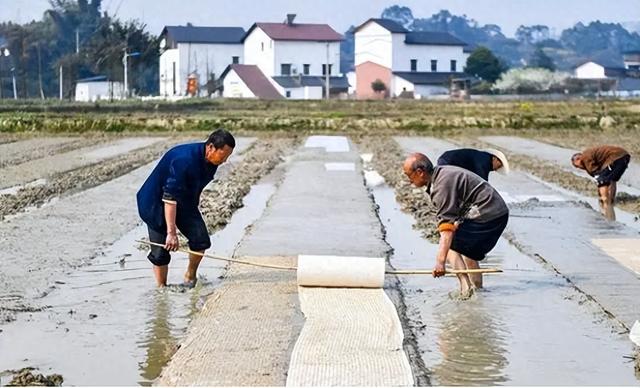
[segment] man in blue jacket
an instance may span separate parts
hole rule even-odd
[[[137,194],[138,214],[147,225],[150,242],[164,244],[164,248],[152,246],[148,258],[154,266],[154,273],[158,287],[166,286],[171,251],[177,250],[179,246],[177,234],[178,229],[188,240],[190,250],[202,253],[211,246],[208,230],[199,209],[200,194],[207,184],[212,181],[218,166],[225,162],[235,148],[235,138],[225,129],[218,129],[209,136],[206,142],[202,142],[179,145],[169,150],[160,160]],[[188,268],[184,276],[184,285],[191,287],[195,286],[197,279],[197,270],[202,257],[197,255],[190,255]]]

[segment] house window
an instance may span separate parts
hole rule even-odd
[[[417,71],[417,59],[411,59],[410,62],[411,71],[413,72]]]
[[[239,62],[239,56],[233,56],[232,59],[232,63],[234,64],[238,64]]]
[[[455,60],[451,60],[450,63],[450,71],[452,72],[456,72],[457,70],[457,61]]]
[[[431,71],[433,72],[437,72],[437,60],[431,60]]]
[[[310,64],[303,64],[303,74],[305,75],[309,75],[310,73]]]
[[[287,76],[291,74],[291,64],[281,64],[281,75],[287,75]]]
[[[264,42],[261,42],[261,51],[264,51]]]
[[[326,71],[326,64],[323,64],[322,67],[322,75],[326,75],[327,74]],[[332,64],[329,64],[329,75],[331,75],[332,71]]]
[[[291,96],[291,91],[288,90],[285,92],[286,98],[290,98]]]

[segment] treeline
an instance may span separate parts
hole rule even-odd
[[[122,21],[101,10],[101,0],[50,0],[50,7],[41,18],[22,25],[9,22],[0,24],[0,92],[3,98],[13,97],[14,76],[18,98],[50,98],[59,96],[60,68],[63,75],[63,93],[65,98],[73,98],[76,80],[103,74],[113,81],[123,81],[124,71],[122,59],[124,52],[139,52],[140,56],[129,58],[129,88],[140,95],[157,93],[158,63],[159,50],[157,38],[145,31],[145,25],[135,21]]]

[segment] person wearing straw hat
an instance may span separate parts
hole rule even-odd
[[[503,175],[507,175],[510,170],[508,161],[504,153],[498,150],[494,149],[479,150],[467,148],[450,150],[443,153],[437,160],[437,165],[451,165],[460,167],[470,171],[476,174],[487,181],[491,171],[495,171]]]
[[[456,270],[479,269],[478,262],[484,259],[497,243],[508,222],[509,214],[508,207],[496,189],[478,175],[457,166],[447,165],[434,167],[429,159],[422,153],[413,153],[406,158],[403,167],[403,171],[412,184],[418,187],[427,187],[427,192],[435,208],[440,240],[433,276],[438,277],[445,275],[445,262]],[[461,296],[471,295],[474,288],[482,288],[482,274],[458,274]]]
[[[206,225],[198,208],[202,191],[213,179],[219,165],[225,162],[232,153],[235,146],[235,138],[225,129],[218,129],[210,134],[206,141],[179,145],[172,148],[163,156],[137,193],[138,212],[142,220],[147,224],[150,241],[162,246],[152,245],[147,259],[152,263],[157,285],[161,287],[167,286],[168,266],[171,259],[170,251],[176,251],[179,247],[177,229],[188,239],[190,251],[202,253],[212,245]],[[203,255],[190,254],[183,285],[190,288],[194,287],[197,281],[197,270]]]

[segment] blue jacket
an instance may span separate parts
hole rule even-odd
[[[492,163],[492,155],[487,152],[467,148],[447,151],[440,156],[437,162],[437,165],[450,165],[457,166],[472,172],[484,179],[486,181],[488,181],[488,177],[493,168]]]
[[[166,230],[166,223],[164,217],[164,206],[163,199],[173,200],[177,202],[177,212],[199,212],[198,207],[202,190],[214,177],[217,167],[206,160],[205,155],[205,142],[179,145],[169,150],[160,160],[137,194],[138,211],[141,218],[149,227],[155,230],[162,231]]]

